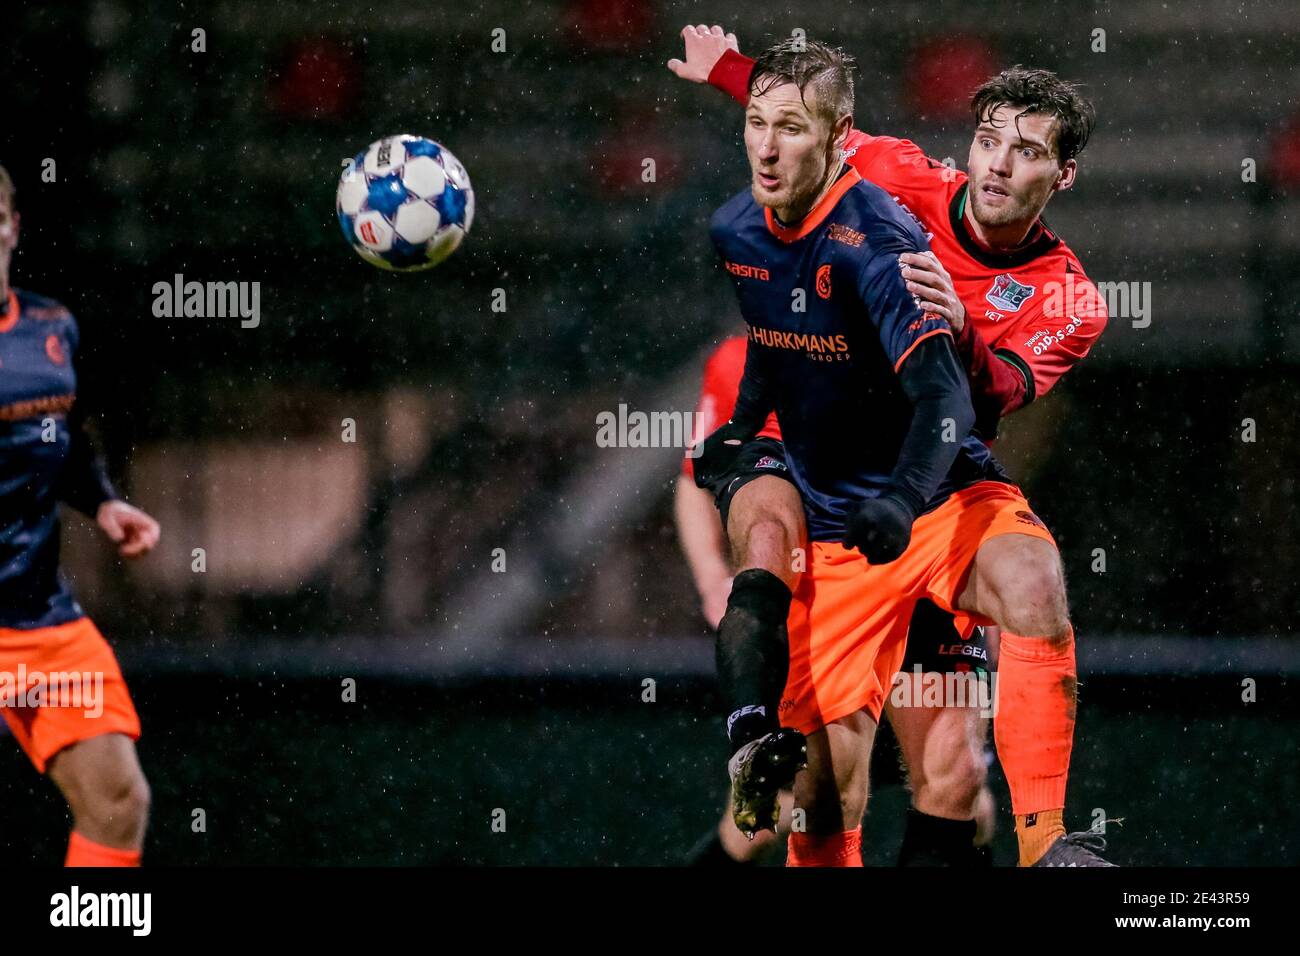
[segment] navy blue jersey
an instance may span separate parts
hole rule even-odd
[[[741,311],[749,327],[749,360],[764,379],[775,407],[792,475],[804,500],[811,540],[842,541],[847,518],[861,500],[878,495],[887,487],[912,419],[912,407],[896,375],[913,349],[930,336],[951,334],[946,321],[922,310],[901,279],[899,254],[929,249],[920,227],[883,191],[847,167],[830,191],[800,223],[787,228],[746,189],[719,209],[711,221],[711,237],[736,287]],[[972,434],[951,436],[962,443],[957,458],[925,510],[933,509],[957,489],[984,479],[1007,480],[985,444]]]
[[[78,328],[70,312],[55,301],[13,289],[0,317],[0,627],[29,629],[61,624],[84,615],[59,571],[59,534],[57,504],[62,499],[93,516],[99,504],[115,495],[78,422],[71,418],[76,398],[76,378],[72,361],[78,345]]]

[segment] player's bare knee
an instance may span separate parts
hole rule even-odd
[[[121,806],[126,816],[138,825],[143,825],[147,820],[151,805],[152,797],[151,789],[145,777],[140,773],[131,783],[128,789],[121,798]]]
[[[790,525],[779,515],[765,514],[754,519],[747,528],[740,552],[737,556],[737,565],[743,569],[759,568],[766,570],[780,578],[789,585],[798,577],[793,551],[797,543],[793,540]]]
[[[1002,609],[1000,624],[1013,634],[1046,638],[1055,642],[1063,640],[1068,636],[1070,627],[1063,583],[1059,569],[1054,563],[1037,562],[1022,566],[1018,574],[1008,578],[998,589],[998,602]]]
[[[1065,646],[1071,638],[1072,630],[1064,599],[1055,600],[1053,595],[1041,596],[1033,603],[1027,602],[1015,626],[1010,628],[1011,632],[1020,636],[1041,638],[1056,646]]]
[[[94,802],[94,813],[100,824],[109,829],[127,834],[133,833],[142,827],[147,818],[151,802],[151,791],[143,774],[135,773],[126,775],[104,782]]]

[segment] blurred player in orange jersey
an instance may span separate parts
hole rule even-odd
[[[1048,72],[1015,68],[985,83],[972,102],[976,125],[968,161],[969,176],[926,157],[913,143],[850,129],[840,145],[842,160],[864,179],[884,189],[920,225],[932,252],[906,252],[899,257],[906,285],[926,313],[947,320],[969,376],[980,437],[993,438],[999,417],[1041,396],[1089,349],[1106,323],[1106,311],[1076,257],[1038,218],[1051,196],[1072,186],[1077,170],[1076,155],[1086,142],[1093,123],[1092,109],[1073,87]],[[1072,629],[1061,640],[1002,635],[1002,687],[1017,694],[1014,706],[1004,706],[997,727],[998,750],[1011,788],[1022,865],[1052,865],[1067,857],[1097,866],[1091,838],[1067,837],[1062,818],[1074,719],[1074,643]],[[686,61],[672,60],[668,67],[681,78],[718,86],[741,102],[752,104],[753,61],[740,55],[735,37],[716,26],[685,27]],[[767,565],[745,565],[770,571],[767,621],[742,637],[754,644],[776,646],[770,636],[789,600],[773,583],[781,577]],[[756,409],[747,409],[742,421],[728,424],[727,444],[738,449],[737,468],[743,471],[749,462],[747,435],[755,430]],[[731,743],[758,755],[777,732],[752,721],[744,738]],[[755,185],[775,196],[787,185],[775,179]],[[860,237],[842,229],[832,240],[851,245]],[[928,723],[935,714],[915,711],[906,718]],[[728,483],[720,484],[720,506],[724,508]]]
[[[906,764],[918,764],[909,773],[913,796],[898,864],[980,866],[992,863],[989,845],[995,828],[994,800],[987,787],[986,724],[973,702],[969,708],[952,708],[923,724],[887,707]],[[711,493],[695,485],[691,457],[686,457],[675,487],[674,509],[679,541],[699,593],[702,615],[715,632],[726,610],[733,575],[727,535]],[[973,660],[989,664],[983,629],[977,627],[964,637],[954,626],[952,618],[927,601],[913,618],[900,680],[916,681],[914,668],[919,665],[923,673],[966,671]],[[746,337],[741,334],[723,341],[707,358],[696,416],[697,438],[702,438],[731,417],[745,364]],[[787,790],[780,795],[780,825],[777,831],[762,830],[748,838],[738,828],[729,809],[688,855],[691,866],[755,862],[775,847],[790,821],[792,794]],[[745,513],[736,509],[746,493],[739,490],[761,481],[789,483],[770,474],[785,459],[774,417],[761,432],[767,454],[756,459],[750,473],[737,483],[729,523],[734,528]],[[944,655],[958,646],[966,653]]]
[[[0,713],[37,770],[50,776],[66,799],[75,822],[64,862],[69,866],[139,866],[147,820],[149,790],[135,751],[140,723],[111,648],[74,598],[59,569],[58,502],[66,502],[93,519],[127,559],[146,555],[159,540],[159,525],[151,516],[119,499],[80,422],[73,362],[78,346],[78,328],[70,312],[53,300],[9,287],[9,266],[20,233],[12,179],[0,166],[0,449]]]

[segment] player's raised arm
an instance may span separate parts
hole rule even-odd
[[[722,27],[717,25],[711,27],[687,25],[681,33],[685,46],[685,60],[675,59],[668,61],[668,68],[681,78],[698,83],[711,83],[713,69],[729,50],[737,58],[748,63],[750,68],[754,62],[746,57],[741,57],[738,52],[738,42],[734,33],[725,33]],[[748,95],[747,85],[748,73],[747,68],[738,97],[743,104],[747,101]]]

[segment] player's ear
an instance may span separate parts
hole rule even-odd
[[[831,142],[836,151],[843,149],[849,133],[851,132],[853,124],[853,119],[851,114],[846,114],[837,120],[832,129]]]
[[[1074,159],[1070,159],[1063,164],[1054,185],[1054,191],[1064,191],[1070,188],[1075,180],[1077,173],[1077,163]]]

